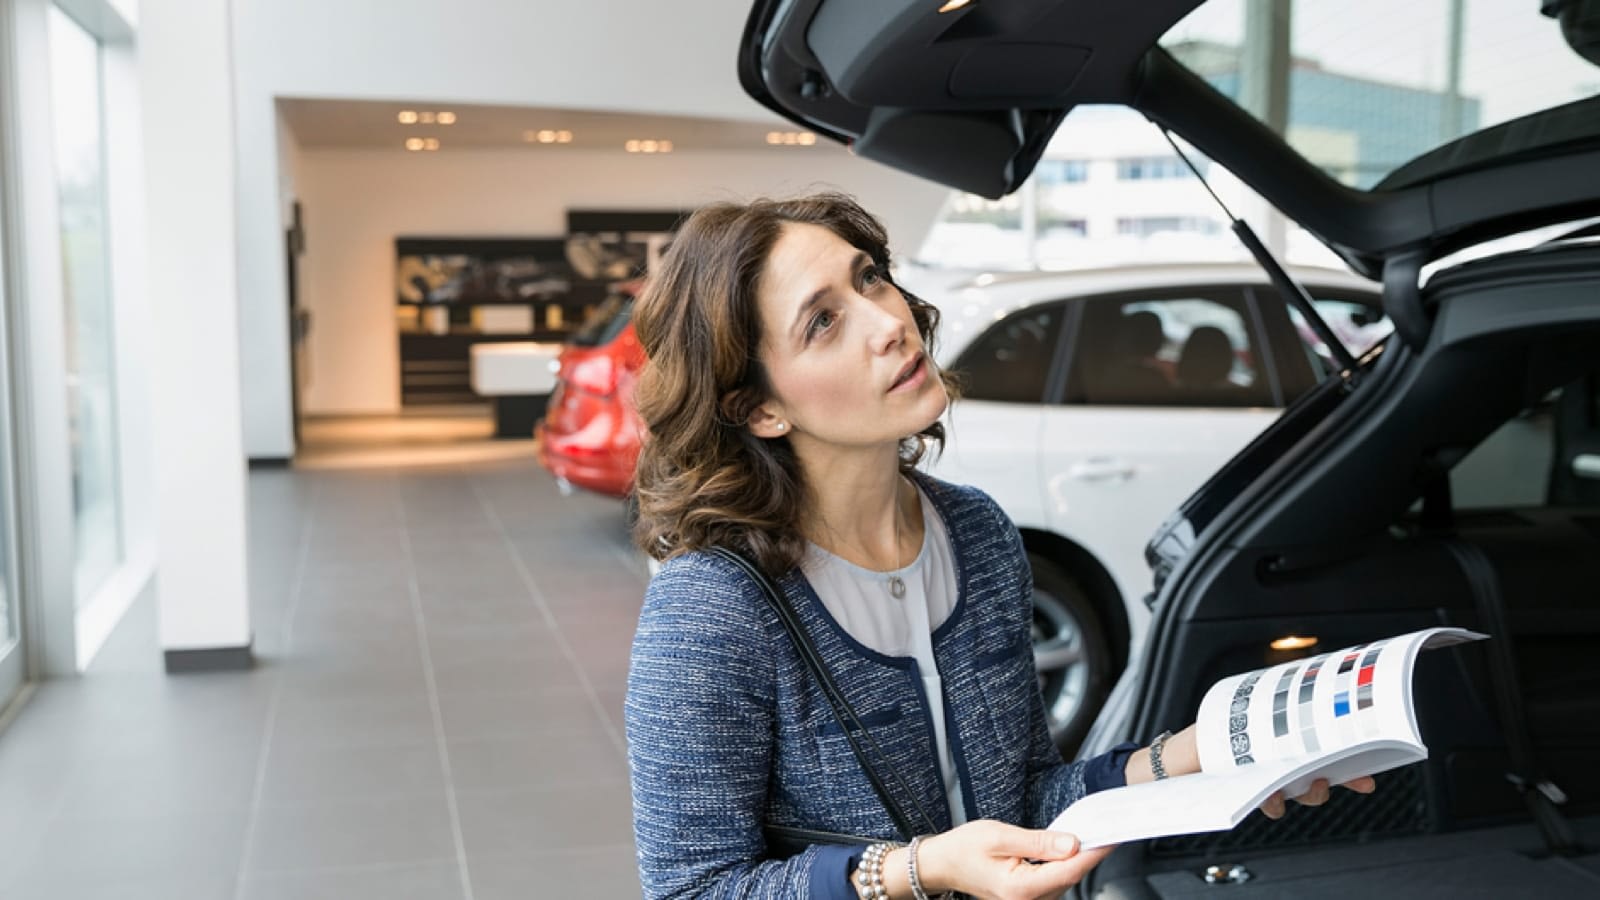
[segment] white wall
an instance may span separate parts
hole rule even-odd
[[[744,200],[763,195],[790,195],[823,188],[848,190],[885,221],[898,256],[918,248],[946,193],[941,187],[832,150],[796,151],[763,148],[755,152],[683,152],[665,156],[642,156],[613,152],[527,149],[420,154],[397,151],[310,151],[301,155],[296,180],[307,223],[308,242],[301,275],[303,298],[313,317],[310,341],[311,383],[302,396],[304,413],[390,413],[399,409],[399,367],[394,302],[394,241],[397,236],[563,236],[567,209],[683,209],[718,200]]]
[[[235,182],[227,0],[142,0],[139,42],[147,206],[148,300],[155,323],[150,386],[161,541],[158,570],[161,644],[168,651],[248,647],[250,630],[246,591],[244,461],[241,436],[236,248],[234,236]]]
[[[533,0],[233,0],[238,171],[240,319],[244,449],[251,458],[288,457],[292,452],[289,359],[274,97],[314,97],[486,103],[770,120],[772,115],[741,94],[735,72],[735,53],[750,4],[725,0],[614,3]],[[307,209],[309,234],[331,226]]]

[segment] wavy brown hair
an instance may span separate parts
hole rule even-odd
[[[759,438],[746,427],[750,415],[772,392],[758,353],[762,335],[757,292],[769,255],[786,223],[823,226],[868,255],[888,278],[889,254],[884,227],[846,194],[824,193],[796,199],[714,204],[699,209],[683,224],[637,303],[633,313],[635,328],[648,359],[636,389],[637,409],[647,431],[637,465],[635,484],[639,514],[633,537],[643,551],[662,560],[704,547],[721,546],[743,552],[774,577],[789,571],[802,560],[806,540],[800,528],[810,502],[798,462],[787,437]],[[942,448],[944,427],[939,421],[900,442],[900,470],[912,470],[930,442]],[[930,358],[939,319],[938,309],[903,291]],[[954,397],[956,384],[941,370],[947,391]]]

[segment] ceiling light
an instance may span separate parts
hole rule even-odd
[[[418,114],[418,121],[422,124],[433,124],[435,121],[435,113],[428,111],[423,111]]]
[[[537,132],[537,138],[538,142],[547,144],[555,142],[557,138],[557,134],[554,130],[546,129],[542,129]]]
[[[573,133],[569,130],[558,130],[556,133],[556,139],[557,143],[570,143],[573,139]]]
[[[450,125],[456,123],[457,117],[455,113],[448,111],[441,111],[437,113],[437,123],[443,125]]]
[[[1290,635],[1272,641],[1269,645],[1271,649],[1280,651],[1309,649],[1317,645],[1319,639],[1314,636],[1302,636]]]
[[[424,149],[429,151],[438,150],[440,146],[439,139],[430,137],[424,140]]]
[[[630,153],[638,153],[641,149],[641,141],[634,139],[632,139],[625,142],[625,150]]]
[[[663,140],[658,143],[659,152],[666,153],[670,153],[673,149],[673,143],[669,140]]]
[[[816,144],[816,134],[809,132],[801,132],[798,139],[798,144],[806,146],[810,146]]]
[[[640,150],[644,153],[655,153],[658,149],[658,142],[654,140],[647,140],[640,141]]]
[[[419,151],[424,149],[425,143],[422,138],[413,137],[405,140],[404,144],[406,149],[410,151]]]
[[[415,124],[418,120],[418,113],[413,110],[400,110],[397,116],[399,123],[404,124]]]
[[[937,11],[942,14],[956,11],[966,7],[972,4],[973,0],[947,0]]]
[[[770,145],[776,145],[781,143],[783,139],[783,135],[781,132],[773,131],[769,131],[766,135],[766,142]]]

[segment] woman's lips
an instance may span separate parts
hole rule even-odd
[[[890,392],[913,389],[921,385],[926,377],[925,354],[919,354],[909,366],[906,371],[902,373],[891,387]]]

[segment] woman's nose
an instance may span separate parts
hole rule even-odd
[[[874,352],[881,353],[890,351],[905,341],[908,324],[890,309],[874,304],[872,308],[874,317],[873,321],[872,344]]]

